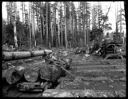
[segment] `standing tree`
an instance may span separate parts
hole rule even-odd
[[[30,44],[30,50],[31,48],[31,44],[32,46],[31,39],[31,3],[29,3],[29,16],[28,14],[29,18],[29,29],[30,39],[29,43],[30,42],[29,46]]]
[[[33,8],[34,8],[34,3],[32,1],[32,16],[31,14],[32,17],[32,21],[31,19],[32,23],[32,34],[34,42],[34,47],[36,47],[36,43],[35,34],[35,12]]]
[[[64,3],[64,7],[65,19],[65,47],[68,48],[68,44],[67,35],[67,17],[66,19],[67,14],[66,10],[67,6],[67,2]]]
[[[48,33],[49,35],[48,31],[49,33],[48,21],[48,7],[49,3],[47,1],[46,4],[46,46],[50,45],[49,44],[48,39]]]
[[[60,2],[60,11],[59,9],[60,13],[60,30],[61,28],[60,32],[61,44],[62,47],[63,45],[63,17],[62,6],[62,2]]]
[[[13,24],[14,26],[14,38],[15,48],[17,49],[18,48],[17,37],[16,24],[17,11],[17,7],[16,2],[13,2],[13,8],[14,14],[13,12],[14,18]]]

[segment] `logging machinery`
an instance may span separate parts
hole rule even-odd
[[[106,58],[109,54],[109,56],[114,55],[121,56],[121,58],[123,54],[121,53],[121,49],[122,45],[119,44],[112,41],[107,42],[105,39],[102,43],[100,48],[96,51],[94,52],[97,54],[103,57],[104,58]]]

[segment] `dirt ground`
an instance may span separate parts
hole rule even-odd
[[[111,93],[111,95],[105,94],[106,96],[104,97],[125,97],[126,95],[126,60],[116,59],[104,60],[100,57],[94,56],[85,57],[84,55],[79,55],[71,54],[66,57],[68,57],[72,58],[71,70],[70,71],[73,76],[71,76],[68,72],[66,76],[66,77],[59,78],[61,82],[56,86],[55,90],[85,90],[91,90],[96,93],[97,92],[101,92],[103,95],[103,92]],[[42,92],[40,93],[24,93],[17,91],[17,89],[15,87],[11,86],[11,87],[4,84],[3,89],[3,96],[10,97],[42,97]],[[16,66],[21,65],[24,63],[27,64],[39,63],[39,65],[42,60],[41,57],[37,57],[39,58],[36,58],[24,60],[10,61],[14,65]],[[97,93],[97,96],[95,95],[89,96],[91,97],[100,97]],[[2,65],[4,65],[3,63]]]

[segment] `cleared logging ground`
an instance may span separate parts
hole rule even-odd
[[[106,60],[95,58],[94,60],[94,58],[90,60],[85,60],[82,58],[78,56],[77,56],[73,58],[73,62],[71,66],[71,73],[76,76],[75,81],[71,80],[73,77],[68,74],[67,73],[67,77],[63,79],[63,83],[60,83],[63,85],[58,86],[57,89],[76,89],[86,89],[93,90],[97,92],[97,91],[104,92],[104,90],[111,93],[117,91],[118,95],[116,96],[122,96],[118,94],[121,93],[124,97],[126,93],[125,91],[126,89],[126,65],[125,60],[118,59]],[[122,93],[119,91],[123,90],[123,92]],[[77,84],[73,85],[73,84],[77,82]]]
[[[71,67],[70,73],[76,77],[72,77],[68,72],[67,75],[68,76],[59,79],[60,81],[60,83],[54,88],[56,89],[49,89],[50,91],[53,90],[59,90],[59,93],[62,89],[63,91],[66,90],[68,91],[73,90],[85,90],[86,88],[86,91],[90,90],[95,93],[101,93],[111,94],[110,97],[112,96],[115,97],[122,97],[126,96],[126,65],[125,60],[116,59],[110,60],[104,60],[100,58],[92,57],[91,56],[87,59],[82,57],[82,56],[77,55],[75,55],[70,56],[73,60]],[[26,93],[18,92],[16,88],[10,88],[7,93],[6,93],[5,89],[6,91],[8,88],[8,86],[4,86],[4,91],[6,94],[7,96],[12,97],[42,97],[43,94],[41,93],[30,93],[32,94]],[[33,67],[31,66],[37,67],[43,65],[43,63],[41,57],[37,57],[39,58],[35,58],[24,60],[11,61],[12,64],[17,66],[20,65],[28,66]],[[95,95],[92,96],[95,97]],[[98,96],[97,94],[96,98]],[[19,65],[18,63],[19,61]],[[47,90],[46,91],[47,93]]]

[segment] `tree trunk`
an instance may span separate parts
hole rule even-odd
[[[75,42],[75,48],[78,44],[77,43],[76,37],[77,39],[77,16],[75,12],[74,22],[75,20],[75,24],[74,28],[75,26],[74,32],[75,30],[75,38],[74,36]]]
[[[62,19],[62,15],[63,17],[62,12],[62,4],[61,2],[60,13],[60,23],[61,31],[60,29],[61,33],[61,46],[63,46],[63,29],[62,22],[63,24]]]
[[[16,27],[16,23],[17,11],[17,6],[15,2],[14,5],[15,14],[14,25],[14,41],[16,49],[18,48],[17,39],[17,34]]]
[[[36,43],[35,34],[35,16],[34,9],[32,9],[32,31],[34,42],[34,47],[36,47]],[[33,6],[34,6],[33,2],[32,5]]]
[[[88,31],[88,19],[87,6],[87,1],[85,4],[85,15],[86,13],[85,22],[85,26],[86,24],[85,28],[86,26],[85,31],[85,38],[86,36],[85,41],[86,41],[85,44],[86,48],[88,45],[88,35],[87,37]]]
[[[67,34],[67,23],[66,12],[66,8],[67,4],[65,3],[64,2],[64,7],[65,19],[65,47],[67,48],[68,47]]]
[[[49,43],[48,42],[48,2],[46,2],[46,44],[47,48]]]
[[[83,11],[83,28],[84,40],[84,46],[86,46],[86,37],[85,24],[85,17],[86,19],[85,14],[85,2],[83,2],[83,7],[82,5]]]
[[[48,45],[50,49],[51,47],[51,6],[49,2],[48,5],[48,34],[49,32],[48,37],[48,43],[49,41]]]
[[[25,5],[24,7],[24,2],[22,2],[22,21],[24,24],[24,9]]]
[[[58,22],[58,46],[60,46],[60,19]]]
[[[78,19],[79,17],[78,22],[79,27],[78,34],[80,38],[79,40],[78,38],[79,46],[83,44],[80,43],[81,39],[81,21],[80,14],[80,10],[78,13]]]
[[[72,26],[73,28],[72,23],[72,6],[70,2],[70,10],[71,8],[70,17],[70,32],[73,38],[73,29]],[[72,42],[73,39],[70,41],[70,43],[71,41],[70,46],[72,46],[73,40]]]
[[[3,52],[2,55],[2,60],[6,61],[11,60],[21,59],[28,58],[32,57],[41,56],[45,53],[43,52],[45,51],[46,53],[47,54],[52,52],[52,50],[41,50],[42,51],[22,51],[18,52],[20,51],[16,52]]]
[[[14,39],[16,50],[18,48],[17,39],[16,26],[16,21],[14,21]]]
[[[30,40],[30,50],[31,48],[31,3],[29,3],[29,28]]]
[[[40,11],[40,15],[41,25],[41,32],[42,44],[41,44],[42,46],[44,41],[43,37],[45,33],[44,28],[44,10],[43,3],[41,3]]]
[[[56,41],[55,39],[56,45],[57,48],[58,46],[58,39],[57,41],[58,37],[57,39],[58,35],[57,37],[57,31],[56,26],[57,28],[56,16],[56,3],[54,9],[55,13],[53,14],[55,14],[54,19],[54,33],[55,37]]]
[[[54,34],[53,28],[54,30],[53,26],[53,22],[51,22],[51,45],[53,48],[53,43],[54,45],[53,40],[53,32]]]

